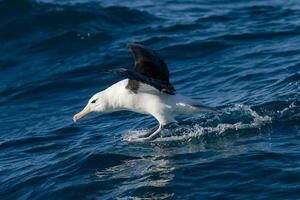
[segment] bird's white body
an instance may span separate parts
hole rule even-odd
[[[193,106],[193,100],[189,98],[179,94],[171,95],[159,92],[159,91],[149,85],[143,84],[139,90],[139,92],[135,93],[125,88],[128,82],[128,78],[123,80],[118,82],[101,92],[107,100],[106,111],[110,112],[114,111],[127,110],[139,113],[144,114],[152,115],[161,125],[165,125],[169,123],[174,121],[174,117],[180,114],[188,114],[200,112],[205,110]]]

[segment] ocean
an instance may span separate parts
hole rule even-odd
[[[0,0],[0,195],[1,199],[151,199],[242,199],[257,199],[288,200],[300,199],[300,11],[300,1],[296,0],[193,0],[142,0]],[[168,64],[171,80],[178,93],[194,98],[201,104],[221,108],[221,113],[201,113],[193,115],[184,115],[177,118],[178,123],[166,127],[155,140],[140,143],[128,142],[128,138],[146,131],[158,123],[152,117],[131,112],[119,112],[90,115],[76,123],[72,122],[72,116],[83,108],[92,95],[121,80],[121,77],[100,73],[104,69],[119,67],[132,68],[135,63],[127,47],[127,43],[139,43],[155,50]]]

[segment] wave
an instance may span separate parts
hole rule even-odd
[[[272,126],[280,122],[299,123],[300,119],[300,101],[295,101],[291,102],[285,101],[275,101],[256,106],[250,106],[238,104],[225,108],[221,114],[214,115],[212,114],[201,114],[200,118],[190,118],[183,123],[168,125],[161,133],[162,136],[151,142],[189,142],[192,140],[202,140],[204,136],[213,137],[230,134],[239,134],[242,136],[243,132],[248,132],[252,130],[259,132],[266,126],[268,125]],[[126,141],[134,142],[136,138],[144,134],[147,134],[147,130],[140,130],[138,131],[131,131],[122,138]]]
[[[195,22],[200,23],[208,23],[215,22],[213,23],[220,22],[225,22],[235,19],[232,15],[211,15],[203,17],[202,17],[196,20]]]
[[[118,6],[103,7],[99,3],[91,2],[66,5],[62,4],[46,3],[22,0],[5,0],[0,2],[0,15],[2,18],[0,21],[0,26],[1,30],[0,37],[8,39],[20,39],[19,36],[28,36],[30,33],[37,37],[40,35],[37,32],[45,34],[50,31],[65,30],[84,30],[92,32],[105,30],[110,32],[112,28],[122,30],[122,26],[132,26],[149,22],[160,20],[159,18],[144,11],[137,10],[126,7]]]
[[[39,144],[43,143],[43,144],[47,143],[64,138],[66,137],[62,135],[56,135],[54,136],[43,136],[27,137],[14,140],[5,141],[0,143],[0,149],[12,148],[16,146],[20,147],[21,146],[31,145],[39,143]]]
[[[175,44],[164,48],[160,50],[161,53],[166,56],[172,56],[175,60],[179,52],[184,52],[186,53],[181,55],[180,59],[184,59],[182,57],[188,58],[206,55],[232,47],[232,45],[225,43],[227,42],[217,41],[195,41],[191,43],[177,44]]]
[[[256,31],[252,33],[244,33],[232,34],[228,34],[221,36],[220,36],[213,38],[217,40],[234,41],[246,41],[255,40],[268,39],[277,37],[281,37],[294,36],[298,35],[300,31],[299,27],[295,27],[297,28],[292,28],[289,30],[285,30],[268,32]]]
[[[0,60],[0,71],[3,70],[10,69],[10,68],[15,66],[19,63],[15,60],[11,59],[6,59],[8,60]]]
[[[147,29],[144,31],[151,31],[161,33],[167,33],[171,34],[172,33],[179,32],[181,33],[196,30],[200,29],[204,29],[205,27],[203,25],[195,23],[190,23],[186,24],[176,24],[165,26],[159,26],[152,30]]]
[[[43,40],[38,43],[31,46],[31,51],[34,52],[40,53],[43,49],[44,50],[50,51],[51,50],[57,53],[79,53],[86,49],[89,49],[104,42],[110,41],[111,37],[112,36],[104,32],[98,32],[94,33],[88,32],[87,33],[83,32],[84,33],[74,31],[70,31],[54,36],[52,36]],[[71,44],[69,45],[65,45],[66,43]]]
[[[101,168],[103,169],[111,167],[117,165],[119,165],[125,162],[132,160],[138,159],[140,157],[136,157],[119,154],[106,152],[107,153],[102,153],[100,154],[96,153],[92,153],[82,160],[82,162],[78,170],[82,170],[99,169],[99,163],[101,163]]]
[[[14,11],[24,12],[32,10],[35,3],[25,0],[2,0],[4,1],[0,1],[0,14],[5,14]]]

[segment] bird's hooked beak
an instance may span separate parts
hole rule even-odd
[[[73,121],[76,122],[81,118],[90,113],[91,111],[91,109],[89,105],[87,105],[83,110],[73,116]]]

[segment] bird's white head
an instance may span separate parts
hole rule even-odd
[[[104,91],[97,93],[90,98],[87,104],[83,110],[73,116],[73,121],[75,122],[77,121],[88,114],[92,112],[106,112],[108,109],[108,103],[106,95],[105,95]]]

